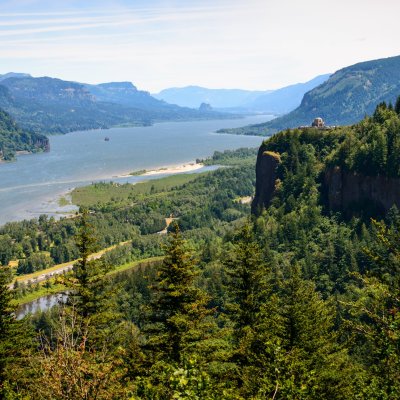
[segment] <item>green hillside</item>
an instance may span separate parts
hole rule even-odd
[[[0,110],[0,160],[10,160],[14,158],[17,151],[30,151],[28,152],[43,150],[48,150],[48,139],[43,135],[38,134],[21,130],[9,114],[2,110]]]
[[[283,129],[296,127],[310,124],[315,117],[322,117],[328,125],[346,125],[355,123],[367,115],[371,115],[378,104],[382,102],[393,103],[400,92],[400,56],[359,63],[342,69],[336,72],[324,83],[305,94],[300,106],[288,114],[265,123],[231,130],[224,130],[223,132],[252,135],[268,135]]]
[[[22,128],[42,133],[64,133],[72,131],[93,129],[124,125],[147,125],[159,121],[171,121],[195,119],[224,118],[224,114],[211,111],[207,112],[174,106],[153,98],[146,92],[137,90],[132,84],[122,83],[113,83],[98,85],[88,85],[47,77],[35,78],[28,76],[7,78],[1,81],[0,90],[0,107],[7,111],[18,123]]]

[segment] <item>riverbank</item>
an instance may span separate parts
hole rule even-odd
[[[194,163],[189,163],[180,165],[170,166],[153,170],[147,171],[141,176],[150,176],[168,174],[168,175],[172,174],[187,173],[196,171],[204,167],[204,164],[200,163],[198,163],[192,162]]]
[[[17,314],[20,319],[29,312],[35,312],[30,305],[37,302],[38,306],[41,298],[48,298],[53,296],[55,297],[61,293],[63,293],[67,290],[67,287],[59,283],[54,283],[54,277],[50,287],[40,286],[39,290],[29,293],[25,296],[14,300],[13,304],[17,309]],[[142,266],[150,265],[161,262],[164,257],[160,256],[158,257],[153,257],[129,262],[118,266],[107,274],[107,276],[111,276],[120,273]],[[45,302],[55,306],[55,302]],[[43,310],[41,306],[37,308]]]
[[[32,211],[32,218],[39,215],[44,214],[51,216],[57,219],[62,218],[74,218],[79,209],[79,207],[72,201],[71,194],[78,189],[82,187],[88,186],[92,183],[101,182],[113,182],[122,184],[127,183],[134,185],[146,182],[153,179],[181,174],[199,173],[203,172],[202,169],[207,169],[208,167],[201,163],[189,162],[182,164],[174,165],[146,170],[135,171],[129,173],[125,172],[114,176],[107,176],[103,178],[96,178],[91,181],[87,181],[85,185],[78,185],[56,193],[54,197],[43,202],[41,207],[36,211]]]
[[[119,175],[114,176],[111,178],[121,178],[138,177],[142,177],[160,175],[170,175],[182,173],[188,173],[196,171],[204,167],[205,165],[201,163],[197,163],[194,161],[190,161],[190,162],[179,164],[165,166],[147,170],[147,169],[140,170],[127,173],[123,173]],[[136,181],[132,183],[137,183]]]
[[[180,172],[174,167],[191,163],[197,159],[204,159],[210,156],[216,151],[232,150],[242,147],[259,147],[262,139],[250,137],[214,134],[216,130],[226,127],[234,127],[264,122],[264,118],[252,116],[241,120],[220,120],[189,122],[160,123],[150,127],[114,128],[107,130],[108,142],[104,141],[104,135],[96,131],[74,132],[64,135],[50,136],[51,153],[42,152],[19,157],[17,163],[5,163],[1,165],[2,181],[0,191],[0,226],[8,222],[33,218],[45,213],[59,219],[65,209],[59,209],[58,204],[54,204],[53,199],[74,188],[105,180],[117,181],[121,183],[130,183],[159,176],[167,171],[159,169],[172,167],[173,172]],[[116,177],[130,172],[142,170],[150,171],[159,170],[158,175]]]
[[[9,288],[12,288],[16,284],[24,284],[30,281],[34,284],[39,283],[45,281],[49,278],[62,274],[71,270],[73,266],[78,260],[74,260],[61,264],[59,264],[47,269],[37,271],[33,273],[19,276],[15,277],[13,281],[10,283]],[[108,252],[116,248],[117,247],[125,245],[132,241],[126,241],[118,244],[113,245],[107,248],[101,250],[89,256],[89,260],[93,260],[98,259]]]

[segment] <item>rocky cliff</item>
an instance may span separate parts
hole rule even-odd
[[[330,209],[334,211],[341,211],[348,215],[359,214],[361,209],[366,214],[373,215],[386,213],[394,204],[400,209],[400,178],[390,178],[383,176],[368,176],[355,172],[350,172],[344,171],[339,167],[335,167],[328,170],[325,174],[324,184],[326,195],[326,200]]]
[[[261,146],[258,154],[256,166],[256,192],[252,204],[252,214],[258,214],[264,208],[268,207],[274,194],[277,182],[277,168],[281,161],[279,154],[271,151],[265,151],[265,147]]]

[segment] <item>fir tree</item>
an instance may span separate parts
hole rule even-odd
[[[264,287],[266,272],[265,264],[262,258],[260,249],[254,238],[251,225],[247,223],[238,233],[235,239],[233,250],[225,262],[229,277],[227,288],[229,290],[231,299],[229,306],[231,319],[234,323],[234,335],[238,343],[245,334],[244,331],[255,324],[259,311],[265,297]]]
[[[118,291],[117,287],[111,288],[106,275],[111,269],[103,260],[94,255],[98,248],[94,228],[89,220],[89,214],[88,210],[84,209],[81,214],[78,233],[76,237],[76,243],[79,250],[80,258],[74,266],[72,276],[65,277],[65,283],[70,291],[68,304],[73,306],[76,313],[81,318],[93,329],[100,331],[107,331],[118,316],[116,310],[112,310],[113,304],[113,300]],[[103,332],[103,336],[107,333]]]
[[[260,318],[259,341],[263,342],[264,347],[259,346],[258,353],[254,355],[253,365],[259,367],[246,376],[246,385],[253,385],[251,390],[257,389],[257,395],[261,398],[292,399],[346,399],[351,397],[358,378],[358,371],[352,364],[345,348],[338,344],[338,336],[334,329],[335,313],[334,308],[322,299],[316,291],[313,283],[302,279],[299,266],[288,266],[288,274],[282,281],[276,294],[272,295],[262,310]]]
[[[400,389],[400,283],[399,275],[400,265],[400,235],[397,215],[393,215],[391,227],[387,227],[384,223],[373,221],[374,227],[375,239],[365,251],[371,261],[373,267],[366,276],[358,275],[359,285],[354,288],[356,296],[354,301],[346,303],[349,315],[345,322],[347,327],[354,333],[354,351],[364,366],[367,372],[366,387],[367,398],[393,399],[398,397]],[[393,208],[391,215],[397,214]]]
[[[398,96],[396,100],[396,101],[394,109],[397,114],[400,115],[400,96]]]
[[[182,358],[183,353],[203,338],[206,333],[202,324],[206,316],[210,314],[210,310],[206,309],[208,298],[204,292],[194,286],[194,280],[198,274],[193,253],[189,250],[186,242],[182,237],[178,226],[176,223],[170,232],[169,242],[165,250],[165,258],[158,272],[155,285],[151,286],[154,296],[148,309],[144,331],[147,338],[145,349],[150,352],[154,361],[161,358],[166,361],[173,362],[179,362]]]
[[[32,370],[29,361],[30,361],[32,348],[34,344],[33,339],[33,335],[31,327],[27,320],[17,321],[15,315],[15,310],[11,305],[12,293],[8,286],[8,273],[4,267],[0,267],[0,398],[10,399],[19,398],[17,394],[21,388],[25,388],[31,377]]]
[[[6,378],[6,372],[9,359],[9,347],[12,336],[13,325],[15,318],[13,313],[14,311],[10,304],[12,297],[12,293],[8,286],[7,274],[4,267],[0,267],[0,392]]]

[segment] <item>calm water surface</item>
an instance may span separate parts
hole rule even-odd
[[[53,294],[44,296],[29,303],[23,305],[18,308],[16,312],[16,318],[19,320],[28,314],[34,314],[39,311],[45,311],[49,309],[58,304],[67,302],[68,297],[68,293],[59,293],[57,294]]]
[[[114,128],[107,130],[79,131],[64,135],[50,137],[51,152],[20,156],[17,162],[0,165],[0,225],[10,221],[35,217],[43,213],[53,215],[60,211],[58,204],[59,197],[75,187],[89,184],[96,181],[112,180],[122,182],[136,182],[150,179],[142,177],[116,178],[116,176],[137,170],[182,164],[212,155],[215,150],[235,149],[241,147],[255,147],[260,145],[262,138],[258,137],[220,134],[213,133],[220,128],[237,127],[254,123],[260,123],[272,118],[264,115],[247,117],[242,119],[161,123],[148,127]],[[104,141],[105,137],[109,137],[109,141]]]

